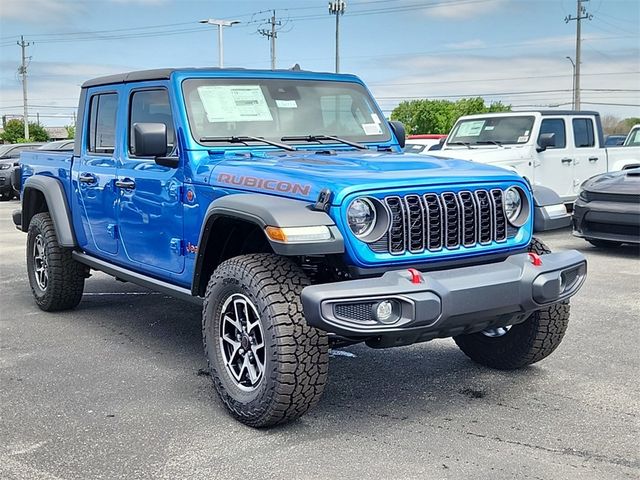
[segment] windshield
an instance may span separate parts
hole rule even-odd
[[[534,121],[534,116],[503,116],[499,117],[487,117],[479,119],[473,119],[463,120],[458,123],[449,137],[447,141],[449,145],[458,143],[462,143],[468,145],[485,145],[522,144],[527,143],[530,137]]]
[[[341,82],[273,79],[189,79],[184,81],[183,88],[189,123],[194,138],[202,144],[207,144],[207,138],[254,136],[278,142],[284,137],[303,136],[334,136],[354,142],[384,142],[392,138],[384,118],[365,89],[360,84]],[[297,139],[286,143],[303,143],[306,141]]]

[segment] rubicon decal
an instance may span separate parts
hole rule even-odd
[[[227,184],[248,187],[258,189],[285,193],[300,194],[306,196],[310,195],[311,185],[307,185],[272,179],[266,179],[250,176],[240,176],[223,173],[219,173],[217,178],[217,182]]]

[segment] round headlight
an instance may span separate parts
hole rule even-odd
[[[512,223],[516,220],[520,213],[522,208],[522,199],[520,191],[514,187],[510,187],[505,191],[504,198],[504,205],[505,213],[509,222]]]
[[[357,198],[349,206],[347,212],[348,224],[355,236],[359,238],[367,236],[374,228],[376,221],[376,209],[370,200],[366,198]]]
[[[518,228],[523,226],[527,221],[529,219],[531,210],[528,198],[522,189],[518,187],[510,187],[504,191],[504,210],[506,218],[510,224]]]

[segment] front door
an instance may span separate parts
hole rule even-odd
[[[537,157],[534,161],[534,184],[550,188],[554,191],[565,201],[569,201],[573,199],[573,159],[571,153],[571,149],[567,144],[567,138],[565,120],[562,118],[544,118],[541,123],[538,139],[541,134],[550,133],[555,133],[555,146],[548,147],[545,151],[537,153]]]
[[[575,147],[574,162],[575,169],[574,194],[577,195],[581,184],[586,180],[591,177],[606,171],[607,165],[606,151],[598,145],[598,141],[595,128],[593,117],[580,117],[572,119],[572,124],[573,138]]]
[[[134,269],[145,271],[152,274],[165,272],[180,273],[184,268],[183,221],[183,207],[181,195],[182,175],[182,168],[169,168],[156,164],[153,158],[135,156],[131,132],[135,123],[164,123],[167,128],[167,155],[175,149],[175,132],[167,88],[160,85],[140,89],[133,89],[128,92],[129,105],[128,134],[123,141],[123,152],[118,170],[116,184],[121,192],[118,211],[118,223],[124,251],[121,258]]]
[[[89,98],[88,109],[85,113],[84,134],[80,157],[74,162],[73,173],[74,189],[79,208],[81,224],[78,240],[83,249],[98,256],[113,255],[118,254],[118,238],[116,222],[116,206],[118,194],[114,186],[117,170],[115,146],[117,116],[119,99],[117,91],[93,92]]]

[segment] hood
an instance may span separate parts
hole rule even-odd
[[[457,146],[437,151],[433,151],[433,155],[442,158],[455,158],[489,163],[511,161],[529,159],[530,155],[530,149],[526,146],[520,146],[516,147],[512,146],[499,147],[495,146],[486,146],[468,148]]]
[[[461,184],[516,180],[521,180],[520,176],[502,168],[460,160],[436,158],[424,155],[387,152],[339,152],[330,154],[319,154],[315,152],[289,152],[285,154],[256,156],[225,154],[223,159],[217,161],[209,179],[209,184],[224,188],[232,188],[241,190],[273,192],[279,195],[302,199],[315,200],[322,189],[330,189],[334,194],[332,204],[339,205],[345,196],[355,192],[411,187]]]
[[[637,195],[640,190],[640,168],[625,170],[598,175],[587,180],[582,186],[583,189],[591,192],[598,193],[627,194],[632,194]]]

